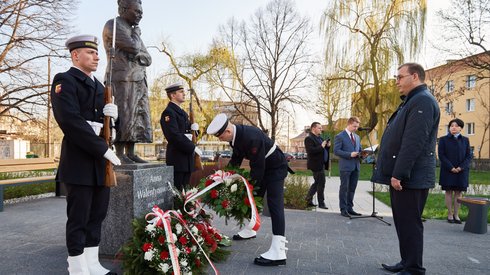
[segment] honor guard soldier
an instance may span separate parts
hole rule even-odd
[[[185,91],[183,86],[177,83],[169,86],[165,89],[170,100],[166,108],[162,113],[160,123],[165,137],[168,142],[166,152],[166,164],[174,167],[174,186],[181,191],[189,185],[190,178],[191,174],[194,170],[194,154],[202,155],[202,151],[192,142],[192,137],[191,130],[199,130],[197,122],[191,125],[188,114],[181,108],[181,104],[185,102]]]
[[[225,114],[218,114],[207,128],[207,133],[215,136],[222,141],[228,141],[233,149],[233,153],[228,166],[235,167],[239,167],[244,158],[250,160],[250,175],[255,184],[258,189],[258,194],[263,197],[267,191],[267,202],[271,215],[273,236],[271,245],[269,250],[253,261],[258,265],[269,266],[286,265],[286,249],[284,206],[284,180],[287,176],[288,168],[287,162],[283,153],[276,144],[259,129],[257,127],[242,125],[235,125],[229,122]],[[245,228],[232,237],[235,240],[241,240],[255,238],[256,232],[249,229]]]
[[[73,66],[66,72],[57,74],[54,78],[51,90],[51,99],[54,116],[64,135],[62,142],[61,154],[58,172],[59,181],[65,184],[67,192],[67,206],[66,243],[68,251],[68,270],[70,274],[115,274],[102,267],[99,261],[98,254],[101,235],[101,225],[106,216],[109,202],[110,189],[104,185],[106,159],[116,165],[120,165],[120,161],[115,154],[108,146],[100,134],[104,115],[117,119],[118,110],[116,104],[104,104],[104,87],[92,74],[97,68],[99,60],[97,38],[91,35],[82,35],[68,39],[65,45],[70,51]]]

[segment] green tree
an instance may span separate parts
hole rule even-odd
[[[368,114],[366,125],[374,130],[380,119],[377,108],[380,104],[382,97],[382,83],[388,79],[390,72],[395,71],[397,66],[404,62],[406,57],[414,58],[418,52],[423,41],[426,18],[426,1],[406,0],[385,0],[377,1],[355,0],[334,0],[327,8],[322,18],[321,25],[324,31],[326,43],[325,60],[331,64],[330,70],[335,76],[332,80],[347,80],[351,83],[348,87],[351,93],[358,93],[357,99],[361,99],[365,106],[357,106],[363,108],[362,112]],[[374,94],[370,95],[369,89],[374,89]]]

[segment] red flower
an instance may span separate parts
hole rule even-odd
[[[229,201],[228,200],[224,200],[224,202],[223,200],[221,204],[223,208],[227,208],[229,205]]]
[[[236,173],[237,172],[232,170],[231,171],[227,171],[232,175]]]
[[[183,236],[182,235],[179,239],[179,241],[182,245],[186,245],[188,242],[187,238],[186,238]]]
[[[199,268],[201,264],[201,262],[198,257],[197,259],[196,257],[195,261],[196,267],[198,267]]]
[[[221,235],[219,233],[215,233],[214,236],[218,241],[221,241],[222,239]]]
[[[206,179],[205,185],[206,187],[210,185],[214,182],[212,179],[208,179],[207,181]]]
[[[211,245],[216,242],[214,240],[210,235],[206,235],[206,237],[204,237],[206,244]]]
[[[252,191],[254,190],[254,186],[250,184],[248,184],[248,186],[251,192]]]
[[[213,189],[212,191],[211,189],[210,196],[213,200],[214,199],[218,198],[218,191]]]
[[[190,254],[191,252],[191,248],[189,247],[185,247],[186,254]]]
[[[142,250],[145,252],[149,251],[153,247],[151,243],[146,243],[142,246]]]
[[[244,200],[245,205],[250,206],[251,206],[251,205],[250,201],[248,197],[245,197]]]
[[[165,260],[169,258],[169,252],[167,251],[162,251],[160,254],[160,258],[161,260]]]
[[[165,238],[162,234],[160,237],[159,235],[158,241],[162,246],[165,242]]]
[[[218,246],[217,242],[213,242],[212,247],[211,245],[210,252],[213,253],[214,253]]]
[[[195,225],[199,231],[204,231],[205,227],[203,224],[200,223]]]

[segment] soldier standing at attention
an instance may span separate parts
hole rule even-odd
[[[54,78],[51,90],[51,99],[54,116],[64,135],[62,142],[61,154],[58,172],[59,181],[64,183],[67,191],[67,206],[66,243],[68,250],[68,270],[70,274],[115,274],[102,267],[98,258],[99,243],[101,238],[101,225],[106,216],[109,202],[110,189],[104,186],[105,169],[106,159],[116,165],[121,165],[120,161],[100,135],[104,116],[110,116],[116,120],[118,112],[117,105],[110,103],[104,105],[104,87],[92,74],[97,68],[99,59],[98,55],[97,38],[91,35],[82,35],[68,39],[65,45],[70,51],[73,66],[66,72],[57,74]]]
[[[166,164],[174,167],[174,186],[181,191],[189,185],[190,178],[191,174],[194,170],[194,153],[202,155],[202,151],[193,144],[191,130],[199,130],[197,122],[191,125],[188,114],[182,109],[180,105],[185,102],[185,92],[184,87],[180,84],[172,84],[165,89],[170,100],[166,108],[162,113],[160,123],[165,137],[168,142],[166,153]]]

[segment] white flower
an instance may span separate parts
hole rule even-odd
[[[230,189],[231,192],[236,192],[238,187],[237,184],[233,184]]]
[[[234,181],[230,178],[225,178],[224,181],[225,185],[228,186]]]
[[[197,246],[193,245],[191,248],[191,251],[194,252],[197,250]]]
[[[181,262],[180,260],[180,265],[186,267],[188,264],[187,260],[182,260]]]
[[[145,251],[144,258],[145,260],[150,261],[151,261],[154,255],[155,251],[154,249],[152,249],[148,250],[146,253]]]
[[[169,269],[169,265],[165,263],[161,263],[159,266],[159,267],[163,273],[167,273]]]
[[[191,230],[194,235],[198,233],[198,231],[197,227],[193,225],[191,229]]]
[[[180,224],[176,224],[175,228],[176,230],[176,232],[179,236],[182,232],[182,226]]]
[[[153,224],[148,224],[145,229],[145,231],[150,232],[150,233],[155,231],[155,225]]]

